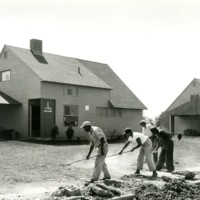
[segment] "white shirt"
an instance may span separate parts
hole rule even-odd
[[[137,132],[133,132],[133,137],[130,136],[128,139],[129,142],[133,142],[137,143],[136,139],[139,138],[140,138],[142,144],[144,144],[148,138],[147,136],[141,133]]]
[[[104,138],[104,141],[107,142],[106,136],[105,135],[103,131],[98,127],[92,126],[90,131],[89,134],[89,138],[91,143],[96,147],[97,147],[101,144],[100,139],[103,138]]]
[[[142,133],[148,137],[148,138],[152,136],[151,128],[152,128],[154,127],[150,124],[146,124],[146,125],[147,126],[142,128]]]

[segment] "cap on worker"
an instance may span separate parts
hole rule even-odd
[[[133,130],[129,127],[125,128],[125,129],[123,133],[124,136],[128,130],[132,130],[131,131]]]
[[[146,120],[141,120],[139,124],[146,123],[147,123]]]
[[[87,121],[83,122],[83,123],[80,128],[82,128],[86,126],[91,126],[91,125],[90,121]]]

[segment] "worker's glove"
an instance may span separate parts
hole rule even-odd
[[[131,151],[132,152],[136,149],[132,148]]]
[[[88,161],[90,159],[90,155],[87,155],[86,158]]]
[[[159,150],[154,150],[153,153],[157,153],[158,151]]]
[[[121,155],[123,152],[124,151],[121,151],[117,154]]]

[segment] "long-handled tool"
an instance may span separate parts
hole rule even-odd
[[[85,158],[83,159],[82,159],[75,161],[62,165],[62,166],[66,166],[79,162],[86,160],[88,159]],[[94,156],[89,157],[92,158],[93,158],[97,156],[98,155],[94,155]]]
[[[88,159],[85,158],[83,159],[82,159],[75,161],[62,165],[62,166],[66,166],[71,165],[75,163],[80,162]],[[114,154],[106,156],[107,158],[110,157],[116,156],[119,155],[118,153],[116,154]],[[121,154],[123,154],[131,152],[130,150],[128,151],[126,151]],[[92,156],[89,158],[93,158],[98,156],[96,155]]]
[[[116,154],[105,156],[108,158],[109,157],[113,157],[114,156],[121,155],[118,153]],[[131,150],[127,151],[126,151],[122,153],[123,154],[131,152]]]

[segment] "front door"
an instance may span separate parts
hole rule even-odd
[[[41,99],[41,136],[44,137],[50,137],[51,135],[51,131],[53,126],[55,126],[55,100],[49,99]]]
[[[40,137],[41,127],[41,116],[40,112],[41,108],[40,103],[40,99],[36,99],[32,100],[29,100],[29,114],[30,112],[29,117],[29,136],[32,137]]]
[[[49,99],[32,99],[30,100],[29,101],[29,136],[32,137],[50,137],[51,135],[51,130],[52,128],[55,124],[55,100]]]

